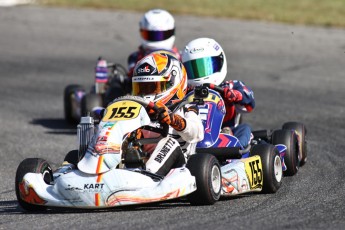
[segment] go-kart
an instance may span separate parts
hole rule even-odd
[[[35,158],[29,158],[22,161],[17,169],[15,183],[16,196],[21,207],[30,211],[40,211],[52,207],[64,207],[88,209],[108,208],[117,206],[134,205],[167,200],[186,196],[192,205],[211,205],[219,199],[221,191],[221,179],[219,162],[215,157],[209,154],[203,154],[195,158],[190,158],[187,164],[173,169],[164,177],[145,170],[145,160],[147,156],[142,147],[148,144],[157,143],[160,138],[167,138],[169,126],[165,125],[152,126],[152,116],[149,116],[147,110],[159,111],[158,107],[153,103],[139,97],[131,96],[124,96],[116,99],[108,105],[100,121],[95,120],[90,116],[82,117],[78,129],[79,149],[70,151],[65,157],[63,165],[53,172],[52,168],[46,160]],[[160,134],[157,138],[138,138],[136,134],[139,128]]]
[[[197,103],[199,110],[199,115],[202,119],[205,131],[203,140],[197,144],[196,152],[198,152],[190,158],[196,158],[205,153],[210,153],[217,157],[221,165],[222,183],[222,195],[224,196],[255,191],[257,192],[272,193],[276,192],[282,184],[282,175],[289,176],[293,175],[298,171],[298,166],[303,164],[306,159],[306,142],[305,138],[306,130],[303,124],[295,122],[288,122],[283,125],[283,129],[271,131],[269,130],[259,130],[253,132],[254,138],[248,146],[244,149],[236,137],[225,133],[221,133],[222,124],[225,113],[225,103],[221,96],[223,93],[223,88],[212,84],[204,84],[203,86],[197,87],[186,96],[186,101]]]
[[[76,84],[72,84],[65,87],[64,92],[64,115],[66,121],[72,124],[78,124],[82,116],[85,116],[95,108],[100,107],[106,107],[113,99],[130,93],[130,87],[129,80],[127,76],[127,70],[121,64],[109,63],[100,57],[98,60],[95,70],[95,82],[88,93],[83,86]]]

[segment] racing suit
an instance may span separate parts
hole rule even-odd
[[[238,112],[243,113],[248,113],[252,111],[255,107],[254,94],[252,90],[241,81],[235,80],[231,80],[229,81],[225,81],[219,85],[225,90],[226,95],[222,95],[225,102],[226,110],[226,114],[223,121],[222,128],[229,127],[231,130],[234,136],[238,138],[241,145],[244,147],[248,146],[252,138],[251,127],[247,124],[240,124],[236,126],[235,121],[236,116]]]
[[[173,112],[172,116],[175,116],[176,121],[172,122],[169,127],[168,136],[160,140],[146,163],[146,170],[165,176],[172,168],[183,166],[186,162],[190,155],[195,153],[196,144],[204,138],[204,130],[202,122],[198,114],[199,114],[198,107],[192,104],[188,104],[183,106],[176,111]],[[151,136],[144,135],[146,138]]]

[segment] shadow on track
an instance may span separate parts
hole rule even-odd
[[[49,118],[38,118],[40,119],[35,119],[30,122],[30,124],[35,125],[40,125],[46,128],[51,129],[45,133],[49,134],[53,134],[72,135],[76,135],[77,133],[77,125],[73,125],[68,123],[63,119]]]
[[[144,211],[155,210],[159,210],[183,207],[190,206],[189,202],[181,200],[174,200],[162,202],[146,204],[126,206],[120,207],[115,207],[104,209],[92,209],[58,208],[49,208],[44,211],[30,212],[25,210],[19,206],[17,200],[10,200],[8,201],[0,201],[0,215],[14,215],[26,213],[29,214],[62,214],[67,213],[65,214],[76,213],[87,213],[110,212],[123,212],[121,211],[129,212]]]

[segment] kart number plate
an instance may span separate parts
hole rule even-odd
[[[250,158],[251,160],[245,162],[245,166],[249,181],[250,181],[250,186],[252,189],[257,188],[261,188],[263,185],[263,172],[261,158],[258,156],[254,156]]]
[[[120,101],[112,104],[107,107],[106,112],[102,120],[106,122],[111,121],[127,120],[136,118],[139,115],[141,106],[139,103],[131,101]]]

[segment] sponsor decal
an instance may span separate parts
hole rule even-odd
[[[69,187],[64,190],[71,191],[82,191],[84,190],[78,187],[70,187],[70,185],[67,186]]]
[[[132,78],[133,82],[141,82],[152,81],[156,81],[154,77],[146,76],[144,77],[134,77]]]
[[[169,152],[173,146],[176,142],[173,139],[169,138],[165,145],[162,148],[159,152],[157,156],[153,159],[156,161],[160,163],[164,160],[165,157]]]
[[[150,66],[146,66],[143,68],[138,68],[137,72],[140,73],[149,73],[151,71],[149,67]]]
[[[201,47],[199,48],[194,48],[191,50],[190,51],[191,54],[200,53],[198,52],[203,52],[204,50],[205,49]]]
[[[94,189],[103,189],[104,183],[92,183],[88,184],[84,184],[84,190],[87,189],[87,190]]]
[[[217,51],[218,51],[220,47],[219,46],[218,44],[214,44],[213,48]]]

